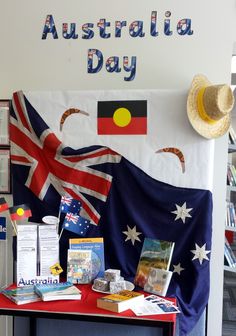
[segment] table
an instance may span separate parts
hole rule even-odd
[[[175,332],[176,314],[155,315],[138,317],[130,310],[118,314],[102,309],[96,307],[96,299],[106,294],[96,292],[91,289],[91,285],[80,285],[78,286],[82,293],[82,300],[64,300],[45,302],[41,301],[22,305],[17,305],[11,301],[2,294],[0,294],[0,315],[19,316],[30,317],[30,336],[36,336],[36,318],[43,318],[73,320],[93,322],[99,322],[117,324],[144,326],[162,328],[163,332],[163,336],[174,336]],[[174,298],[167,298],[175,303],[177,302]]]

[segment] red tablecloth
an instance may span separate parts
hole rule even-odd
[[[165,314],[157,315],[143,316],[137,317],[130,309],[122,313],[115,313],[102,309],[96,307],[97,298],[106,295],[101,293],[96,292],[91,289],[91,285],[79,285],[78,288],[82,291],[82,296],[81,300],[59,300],[46,302],[42,301],[21,305],[17,305],[11,301],[2,294],[0,294],[0,315],[1,313],[1,309],[33,311],[59,313],[85,314],[91,315],[102,316],[123,317],[140,319],[145,320],[164,321],[171,322],[175,323],[176,319],[176,314]],[[173,298],[166,298],[175,303],[177,301]],[[12,288],[16,287],[13,284],[11,287]]]

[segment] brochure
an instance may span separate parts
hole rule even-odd
[[[164,299],[158,296],[154,295],[152,295],[145,297],[145,298],[141,305],[137,305],[134,307],[132,309],[136,316],[156,315],[163,314],[168,314],[179,313],[180,311],[178,308],[172,301]]]

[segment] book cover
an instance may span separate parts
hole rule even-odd
[[[147,281],[144,286],[144,290],[151,293],[157,294],[163,296],[165,296],[169,286],[170,281],[172,276],[172,272],[161,269],[153,268],[151,267],[149,272],[148,275]]]
[[[147,281],[148,275],[151,267],[160,269],[169,270],[171,260],[173,252],[174,246],[174,242],[165,241],[156,239],[145,238],[144,241],[136,273],[134,283],[143,289]]]
[[[75,250],[70,249],[68,250],[67,267],[67,281],[68,281],[74,284],[86,284],[91,283],[93,279],[92,272],[92,251],[90,250]]]
[[[131,308],[138,304],[142,304],[142,303],[144,299],[144,295],[140,293],[132,291],[127,290],[123,290],[118,293],[114,294],[110,294],[103,297],[97,299],[97,307],[100,308],[119,313]]]
[[[92,280],[93,280],[98,277],[103,277],[104,275],[105,268],[104,253],[104,242],[102,237],[97,237],[99,238],[86,238],[70,239],[69,242],[69,248],[78,250],[83,249],[81,250],[86,250],[90,249],[92,252]]]
[[[34,289],[34,286],[25,286],[27,287],[23,287],[12,289],[4,289],[2,292],[2,294],[18,305],[20,305],[34,302],[41,301],[41,299],[39,295],[37,295]]]
[[[50,284],[42,285],[44,284],[35,285],[35,290],[37,294],[41,297],[43,301],[64,300],[72,300],[77,299],[77,300],[81,299],[81,291],[75,286],[70,282],[61,282],[63,283],[54,284]]]

